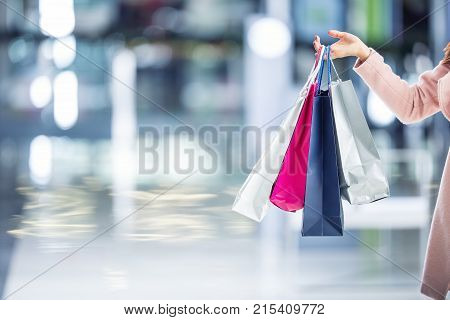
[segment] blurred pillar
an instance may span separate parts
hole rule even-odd
[[[113,172],[113,202],[114,222],[118,222],[131,213],[134,209],[133,192],[135,188],[136,170],[136,150],[137,132],[136,125],[137,121],[136,116],[136,59],[133,51],[126,48],[120,48],[113,59],[111,91],[112,101],[112,124],[111,124]],[[122,232],[131,228],[132,222],[126,221],[120,224],[117,232]]]
[[[278,125],[286,115],[286,111],[291,107],[296,98],[291,96],[292,74],[293,39],[290,24],[290,0],[265,0],[267,15],[250,15],[245,22],[244,61],[244,94],[245,124],[260,127]],[[273,298],[280,295],[279,288],[280,279],[273,274],[273,270],[279,270],[283,263],[282,252],[286,223],[283,215],[273,214],[277,209],[271,208],[272,213],[267,216],[261,226],[260,233],[261,247],[260,256],[261,272],[260,276],[261,294]]]
[[[271,120],[281,112],[289,107],[289,102],[292,102],[292,97],[287,97],[291,83],[291,77],[292,63],[291,59],[292,51],[292,38],[291,33],[286,23],[281,20],[265,16],[251,16],[246,20],[244,54],[244,103],[246,124],[260,126]]]

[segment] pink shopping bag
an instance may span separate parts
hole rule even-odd
[[[303,208],[305,199],[306,181],[309,151],[310,147],[310,141],[313,101],[316,83],[312,83],[310,87],[303,108],[299,117],[281,167],[278,176],[273,185],[270,197],[270,201],[276,206],[285,211],[293,212]]]

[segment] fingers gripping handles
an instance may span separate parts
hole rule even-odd
[[[315,81],[317,77],[318,84],[316,87],[316,94],[319,92],[322,79],[323,70],[324,66],[324,61],[327,60],[327,70],[328,88],[331,84],[331,66],[336,74],[338,81],[341,81],[338,74],[330,55],[330,46],[321,46],[321,47],[316,57],[316,59],[305,85],[299,94],[297,102],[302,96],[306,95],[307,92],[311,83]]]
[[[327,64],[327,72],[328,88],[330,87],[331,83],[331,64],[332,64],[330,56],[330,48],[331,47],[327,46],[324,48],[325,52],[324,55],[321,60],[320,64],[320,68],[317,80],[316,95],[320,92],[320,90],[322,82],[323,70],[325,61],[324,57],[326,56]]]
[[[324,58],[325,56],[323,56],[320,62],[320,69],[318,77],[318,84],[316,90],[316,94],[318,94],[319,93],[322,80],[322,76],[323,70],[324,61],[327,60],[327,71],[328,87],[330,87],[331,83],[331,67],[332,67],[337,78],[338,83],[342,81],[340,78],[338,73],[336,69],[330,54],[331,50],[330,51],[330,46],[326,46],[328,47],[325,47],[325,50],[326,59]]]

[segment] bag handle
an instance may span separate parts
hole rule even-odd
[[[325,51],[326,47],[322,45],[319,52],[317,56],[314,64],[310,72],[307,80],[303,88],[299,93],[297,100],[297,104],[303,94],[309,90],[309,87],[312,81],[316,79],[318,72],[322,63],[323,58]]]
[[[321,59],[318,59],[321,57],[321,53],[323,49],[324,46],[323,45],[319,48],[319,52],[316,54],[315,59],[314,67],[313,68],[317,67],[318,64]]]
[[[327,73],[328,87],[330,87],[331,83],[331,73],[330,54],[330,47],[328,46],[326,47],[325,48],[325,53],[327,56],[327,61],[328,59],[327,66]],[[320,69],[318,77],[318,84],[316,90],[316,94],[318,94],[319,93],[322,82],[323,71],[324,65],[324,61],[325,61],[324,57],[322,57]]]
[[[323,57],[325,53],[325,46],[322,46],[320,50],[318,56],[317,54],[316,59],[313,67],[307,80],[307,84],[309,88],[310,83],[316,79],[318,73],[322,63]]]
[[[320,68],[317,78],[317,82],[316,95],[318,92],[318,90],[320,90],[322,80],[323,68],[324,63],[323,56],[322,57],[320,63]],[[325,46],[324,50],[326,54],[326,52],[327,50]]]
[[[331,85],[331,63],[330,46],[327,46],[327,68],[328,84],[328,89]]]
[[[337,79],[338,82],[342,82],[341,78],[340,78],[338,73],[336,69],[332,59],[331,60],[331,56],[330,58],[329,62],[330,61],[334,71],[336,75]]]

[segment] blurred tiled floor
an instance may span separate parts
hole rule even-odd
[[[2,196],[1,216],[3,227],[1,253],[1,278],[5,286],[3,295],[13,299],[266,299],[277,298],[300,299],[419,299],[418,282],[422,257],[419,248],[418,231],[352,231],[356,236],[412,274],[406,273],[350,237],[331,239],[306,239],[299,236],[300,220],[298,216],[284,214],[274,210],[261,226],[232,212],[230,208],[237,190],[245,177],[203,176],[193,176],[147,205],[146,203],[172,185],[176,179],[155,179],[151,176],[139,177],[134,191],[125,188],[126,184],[105,182],[99,169],[82,171],[68,159],[53,164],[62,174],[46,187],[38,188],[22,181],[28,181],[21,176],[11,194]],[[70,255],[82,245],[83,249]],[[25,174],[18,169],[19,176]]]

